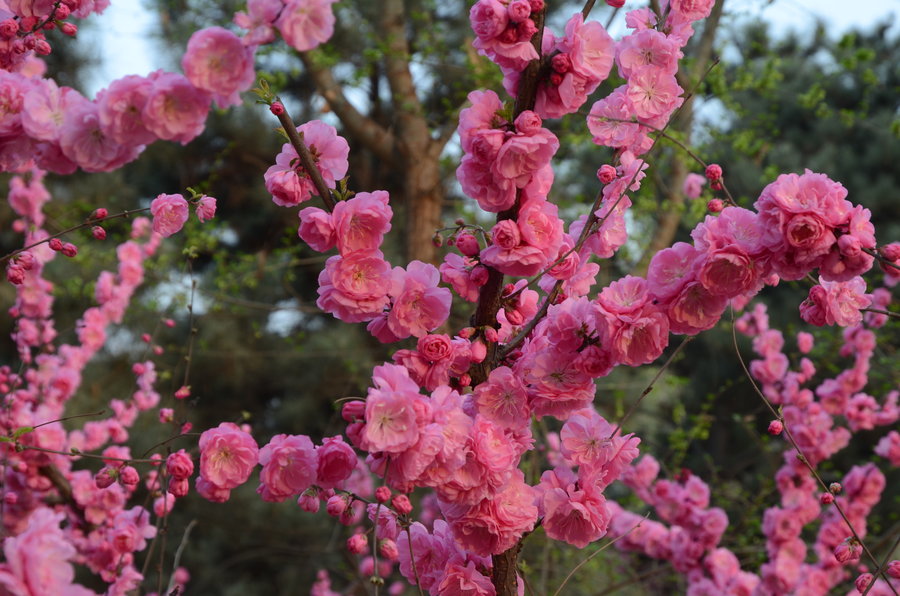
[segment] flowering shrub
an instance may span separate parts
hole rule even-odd
[[[381,249],[394,215],[386,190],[347,191],[349,145],[334,128],[318,120],[297,126],[267,85],[255,90],[290,138],[262,176],[276,206],[292,208],[317,196],[321,204],[299,210],[298,236],[315,251],[332,252],[318,277],[318,308],[347,323],[362,323],[383,344],[417,338],[374,369],[366,397],[344,401],[345,438],[279,434],[260,448],[249,426],[226,421],[192,439],[189,422],[177,430],[188,447],[135,458],[125,443],[138,415],[151,410],[166,424],[174,423],[172,409],[161,408],[153,360],[134,363],[137,387],[130,400],[110,400],[113,415],[68,432],[62,422],[88,360],[105,344],[108,326],[119,323],[160,241],[181,231],[193,206],[201,223],[214,217],[218,203],[205,195],[161,194],[149,204],[150,216],[133,219],[132,238],[116,247],[119,267],[97,279],[96,302],[77,323],[77,343],[55,345],[52,284],[42,274],[57,252],[72,258],[78,248],[45,231],[46,173],[111,171],[132,160],[156,139],[187,143],[202,132],[210,106],[231,107],[252,84],[254,51],[277,36],[302,53],[329,39],[335,22],[330,1],[259,0],[234,17],[243,37],[217,26],[194,33],[181,63],[185,74],[162,72],[116,80],[93,101],[42,77],[37,55],[49,52],[44,26],[72,29],[67,19],[103,9],[103,2],[12,2],[2,6],[0,168],[13,173],[9,197],[25,247],[6,257],[21,368],[2,367],[4,563],[0,563],[0,584],[11,594],[92,593],[73,582],[76,563],[108,582],[110,594],[126,594],[145,579],[135,560],[158,531],[152,519],[166,516],[193,487],[201,498],[223,503],[260,468],[258,494],[267,502],[297,499],[299,506],[360,527],[346,542],[364,574],[377,587],[396,570],[408,583],[435,594],[515,594],[525,589],[516,561],[523,539],[540,528],[551,539],[580,549],[609,535],[619,547],[669,562],[686,577],[689,594],[824,594],[843,581],[865,552],[868,568],[854,583],[859,592],[897,593],[896,562],[876,559],[866,544],[866,519],[885,489],[884,475],[873,462],[856,466],[836,485],[825,486],[817,467],[847,444],[852,433],[897,424],[897,390],[880,399],[863,392],[875,341],[871,329],[888,323],[889,290],[872,291],[863,278],[878,257],[894,284],[898,250],[877,245],[870,211],[848,200],[846,188],[819,172],[783,174],[763,189],[751,209],[739,206],[725,188],[725,169],[713,163],[684,181],[686,195],[698,196],[705,178],[716,195],[690,239],[655,253],[645,276],[629,275],[595,288],[600,265],[628,241],[626,215],[651,166],[651,151],[689,95],[675,76],[696,22],[711,14],[713,0],[672,0],[660,14],[641,8],[626,15],[629,33],[618,41],[579,11],[555,34],[544,22],[544,0],[477,0],[470,13],[475,49],[498,64],[509,100],[490,90],[473,91],[459,117],[460,160],[456,173],[462,191],[497,219],[489,230],[463,220],[449,234],[458,253],[448,252],[439,266],[417,260],[394,267]],[[674,334],[689,338],[715,326],[729,307],[741,311],[764,287],[819,275],[800,311],[807,323],[845,327],[844,353],[855,366],[807,390],[816,366],[806,358],[792,371],[783,340],[759,305],[736,321],[735,329],[752,337],[758,358],[747,367],[773,417],[768,431],[786,440],[785,463],[775,478],[782,502],[769,508],[762,522],[767,559],[758,572],[742,570],[735,554],[720,544],[729,522],[698,475],[660,478],[660,465],[635,436],[594,409],[595,382],[617,367],[650,365],[663,354]],[[545,122],[579,111],[614,67],[624,83],[588,107],[586,125],[595,143],[615,150],[616,162],[599,168],[600,191],[586,213],[567,225],[550,199],[559,140]],[[632,513],[605,492],[617,480],[653,509],[658,521]],[[476,305],[469,325],[453,330],[448,320],[454,295]],[[894,430],[879,441],[875,452],[897,465],[898,437]],[[820,521],[811,554],[801,534],[815,519]],[[332,594],[328,572],[321,573],[312,593]],[[99,210],[85,222],[97,229],[114,216]],[[154,503],[132,504],[142,480]],[[559,433],[537,434],[544,419],[556,419]],[[95,473],[73,462],[94,458],[104,463]],[[806,354],[814,340],[805,334],[797,340]],[[186,382],[173,398],[186,399],[192,394]],[[185,582],[183,573],[173,573],[172,591]],[[428,488],[433,498],[410,499]]]

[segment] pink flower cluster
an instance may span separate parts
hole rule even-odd
[[[545,27],[542,43],[542,55],[551,57],[552,73],[539,84],[536,97],[535,110],[543,118],[557,118],[577,111],[608,76],[611,70],[615,54],[615,42],[600,23],[595,21],[585,23],[581,13],[575,13],[567,23],[563,37],[556,37]],[[514,97],[519,89],[520,69],[510,68],[499,62],[504,74],[504,88]]]
[[[769,252],[772,270],[785,280],[799,279],[816,267],[823,280],[834,282],[846,282],[870,269],[874,259],[862,249],[875,249],[874,228],[871,223],[869,210],[852,204],[845,199],[847,192],[844,187],[823,175],[807,171],[803,175],[783,174],[765,188],[754,205],[759,214],[761,227],[764,232],[762,243]]]
[[[248,32],[243,39],[244,44],[251,47],[272,42],[275,37],[275,29],[279,31],[286,43],[298,51],[304,52],[313,49],[331,37],[333,33],[335,18],[331,6],[338,0],[249,0],[246,13],[240,11],[234,15],[234,23]]]
[[[531,41],[538,29],[531,17],[533,12],[543,11],[544,4],[543,0],[478,0],[470,10],[470,22],[477,39],[472,43],[475,48],[501,66],[517,71],[523,70],[531,60],[538,60],[539,56]]]

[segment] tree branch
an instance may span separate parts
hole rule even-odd
[[[396,139],[390,132],[381,126],[374,120],[362,114],[349,102],[344,94],[341,86],[336,80],[330,70],[317,64],[314,56],[309,52],[301,52],[300,56],[317,89],[318,93],[324,98],[333,112],[341,121],[347,133],[376,155],[380,159],[390,164],[394,162],[396,155]]]

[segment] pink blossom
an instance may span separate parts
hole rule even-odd
[[[337,0],[287,0],[275,24],[282,35],[286,43],[298,51],[305,52],[313,49],[328,40],[332,36],[335,20],[331,5]]]
[[[616,62],[621,76],[626,79],[630,77],[635,70],[643,66],[652,66],[667,74],[675,74],[678,68],[678,61],[683,56],[677,45],[664,34],[652,29],[645,29],[623,38],[616,48]],[[697,186],[698,190],[702,183]],[[705,183],[705,179],[701,182]]]
[[[566,542],[581,549],[605,535],[611,516],[605,505],[605,498],[592,490],[575,488],[573,484],[563,487],[545,487],[540,501],[543,514],[543,526],[549,537]],[[541,485],[546,485],[554,472],[548,471],[541,476]]]
[[[265,501],[280,502],[307,489],[316,481],[318,463],[318,454],[311,440],[306,435],[290,435],[280,434],[273,437],[269,443],[259,450],[259,462],[263,467],[260,476],[260,484],[257,491]]]
[[[702,192],[702,188],[706,182],[706,178],[699,174],[693,173],[689,173],[685,178],[682,189],[683,194],[690,199],[698,199]]]
[[[530,411],[528,406],[526,390],[521,381],[510,368],[504,366],[496,368],[490,372],[488,380],[475,388],[474,401],[480,414],[505,428],[521,427],[527,424]]]
[[[230,490],[246,482],[258,461],[259,449],[252,437],[233,423],[223,422],[218,427],[204,431],[200,436],[199,445],[201,454],[200,463],[200,478],[213,489]],[[198,479],[198,491],[201,484]]]
[[[438,270],[432,265],[413,260],[405,271],[399,268],[395,270],[392,292],[394,298],[392,308],[388,316],[388,327],[398,337],[407,337],[411,335],[421,337],[442,324],[449,315],[451,296],[449,289],[437,287],[440,277]]]
[[[188,202],[180,195],[174,195],[160,194],[157,198],[152,201],[150,209],[153,216],[153,230],[164,237],[168,237],[180,231],[189,218]]]
[[[653,66],[642,66],[636,68],[629,79],[626,92],[626,97],[636,116],[643,119],[650,119],[662,116],[667,116],[684,101],[680,96],[683,91],[677,82],[674,75]]]
[[[196,214],[200,222],[203,223],[210,220],[215,217],[217,205],[217,201],[215,198],[204,195],[197,200],[195,208]]]
[[[473,561],[469,561],[468,564],[456,563],[449,565],[445,570],[443,578],[437,586],[434,593],[443,596],[494,596],[496,592],[491,579],[478,571]]]
[[[234,33],[220,27],[209,27],[193,33],[188,42],[186,51],[182,59],[182,67],[188,80],[197,88],[211,93],[221,109],[240,104],[239,92],[245,91],[251,87],[255,80],[253,49],[244,45]]]
[[[60,129],[59,141],[62,154],[87,172],[107,171],[118,168],[137,157],[142,148],[118,143],[104,133],[101,126],[97,104],[78,96],[67,97],[65,118]]]
[[[866,283],[862,278],[857,277],[847,282],[830,282],[820,279],[820,285],[812,288],[807,299],[800,305],[801,317],[807,322],[817,325],[837,325],[845,327],[857,324],[863,319],[861,309],[870,305],[872,301],[871,295],[865,293]]]
[[[316,120],[305,123],[297,128],[328,188],[334,188],[337,180],[343,178],[348,168],[349,147],[345,139],[337,135],[335,128],[320,121]],[[265,174],[266,188],[273,196],[273,202],[281,206],[288,207],[296,205],[309,199],[312,193],[317,192],[308,175],[300,164],[298,154],[290,143],[285,143],[276,159],[276,164],[268,168]]]
[[[301,222],[298,231],[299,237],[316,251],[325,252],[334,247],[336,243],[335,231],[331,214],[317,207],[308,207],[301,210],[298,214]]]
[[[0,564],[0,584],[5,592],[12,594],[65,594],[73,589],[74,570],[69,561],[77,555],[72,543],[64,536],[60,526],[65,516],[61,513],[55,513],[49,508],[39,507],[28,516],[27,525],[24,530],[16,536],[9,536],[4,540],[3,549],[6,561]]]
[[[888,460],[892,465],[896,467],[900,466],[900,433],[894,430],[890,432],[879,441],[874,450],[876,454]]]
[[[318,458],[318,464],[315,483],[324,488],[331,488],[347,479],[357,466],[357,456],[351,447],[344,442],[341,436],[325,437],[321,446],[315,447]]]
[[[370,251],[379,249],[384,236],[391,228],[392,211],[388,203],[389,197],[387,191],[376,191],[372,193],[362,192],[358,193],[348,201],[341,201],[336,204],[332,213],[332,220],[336,242],[340,253],[344,255],[354,251]]]
[[[350,253],[347,257],[333,256],[327,260],[325,269],[320,273],[317,306],[323,310],[346,322],[359,322],[372,320],[380,314],[389,301],[388,293],[391,287],[391,275],[390,266],[379,251],[369,255],[364,252]]]
[[[191,141],[202,132],[210,106],[211,98],[207,92],[196,88],[187,78],[180,74],[157,72],[150,75],[153,84],[141,113],[145,127],[160,139],[176,141],[184,145]]]
[[[169,455],[166,461],[166,470],[169,476],[176,480],[183,480],[188,478],[193,474],[194,468],[193,462],[189,454],[182,449]]]

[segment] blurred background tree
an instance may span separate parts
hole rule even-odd
[[[249,422],[261,443],[276,433],[332,435],[342,430],[335,399],[365,393],[371,367],[390,355],[359,326],[339,324],[315,307],[317,276],[325,259],[297,241],[295,210],[273,208],[261,177],[281,146],[274,119],[247,94],[244,107],[213,113],[205,133],[185,147],[157,142],[137,161],[114,173],[51,179],[53,219],[61,228],[101,205],[113,210],[146,206],[154,195],[192,187],[219,198],[219,213],[212,225],[189,224],[184,233],[167,241],[127,319],[85,377],[81,398],[84,411],[96,411],[114,394],[127,397],[134,388],[130,364],[151,354],[139,337],[147,331],[166,352],[155,360],[162,375],[157,387],[167,401],[185,379],[184,355],[192,342],[189,376],[193,397],[177,413],[200,431],[225,419]],[[814,168],[845,184],[852,200],[870,208],[882,242],[900,237],[897,94],[900,83],[900,39],[889,23],[834,39],[822,25],[812,34],[773,38],[764,23],[724,25],[722,3],[689,48],[680,84],[696,93],[667,132],[708,161],[722,164],[730,191],[747,208],[778,173]],[[459,152],[454,135],[457,116],[469,90],[486,87],[502,91],[498,71],[472,50],[466,0],[355,1],[338,4],[336,34],[327,48],[303,54],[267,47],[257,61],[298,122],[320,117],[335,125],[351,144],[350,189],[390,191],[403,244],[387,247],[388,259],[440,260],[431,240],[436,230],[460,216],[475,219],[473,203],[462,196],[453,178]],[[734,528],[725,539],[754,571],[764,553],[758,520],[774,494],[771,476],[781,462],[781,444],[759,436],[766,417],[745,381],[732,348],[729,322],[692,341],[630,423],[669,473],[691,468],[713,484],[715,503],[728,511]],[[265,504],[245,485],[226,507],[186,500],[169,521],[168,562],[190,520],[198,522],[182,560],[193,576],[191,594],[303,594],[321,566],[333,570],[336,584],[365,594],[354,560],[343,554],[344,533],[334,521],[301,513],[294,503]],[[656,250],[680,239],[705,215],[705,199],[686,201],[681,189],[685,174],[703,170],[672,143],[662,138],[629,219],[630,241],[615,259],[601,264],[603,280],[643,270]],[[591,143],[580,114],[550,124],[561,137],[552,198],[570,215],[581,214],[597,190],[596,169],[614,157]],[[610,550],[593,560],[570,593],[597,593],[598,581],[629,594],[655,594],[684,590],[679,577],[668,566]],[[242,2],[206,0],[155,0],[160,46],[171,50],[169,68],[174,69],[191,32],[201,27],[227,24]],[[108,246],[126,237],[127,223],[113,224],[106,245],[82,241],[78,264],[87,274],[67,279],[59,262],[60,335],[74,340],[74,321],[90,302],[97,271],[115,266]],[[548,548],[537,532],[529,541],[522,562],[538,572],[537,594],[555,587],[584,554],[574,549]],[[620,370],[598,383],[598,408],[613,419],[621,416],[656,371],[647,368]],[[774,326],[796,330],[796,308],[809,288],[795,281],[766,293]],[[897,332],[887,327],[876,366],[874,394],[896,385]],[[50,74],[83,89],[82,73],[92,66],[74,45],[55,54]],[[153,420],[133,432],[136,454],[166,438]],[[833,355],[841,337],[824,331],[815,355]],[[875,524],[895,524],[899,503],[885,502]],[[579,5],[554,2],[550,22],[560,23]],[[865,446],[853,444],[835,465],[858,461]],[[623,18],[608,7],[597,6],[593,19]],[[614,75],[595,94],[601,96],[621,83]],[[14,365],[15,353],[4,343],[0,360]],[[18,238],[4,232],[3,250],[14,249]],[[9,230],[9,212],[0,212],[0,229]],[[93,34],[87,24],[80,36],[88,42]],[[160,323],[163,317],[177,321],[171,329]],[[463,324],[470,313],[460,311],[456,322]]]

